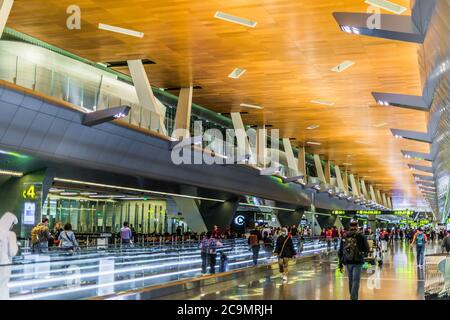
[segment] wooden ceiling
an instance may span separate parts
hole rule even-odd
[[[281,129],[282,136],[296,138],[295,144],[302,145],[307,141],[321,142],[320,146],[307,146],[308,152],[319,154],[337,164],[351,163],[348,169],[383,191],[414,204],[420,195],[407,165],[416,161],[403,159],[400,149],[428,152],[427,144],[394,138],[389,129],[394,128],[426,131],[426,113],[376,105],[371,95],[373,91],[421,95],[421,84],[417,55],[418,45],[347,34],[341,31],[332,16],[333,11],[366,12],[367,6],[363,0],[269,0],[265,1],[257,0],[169,0],[159,1],[137,0],[79,0],[75,2],[81,8],[82,30],[67,30],[66,25],[66,9],[74,0],[21,0],[15,2],[9,21],[8,26],[96,62],[146,58],[157,63],[146,66],[151,84],[160,87],[179,87],[194,84],[203,88],[194,91],[194,102],[218,112],[245,111],[238,106],[243,103],[262,105],[264,110],[245,109],[249,114],[242,117],[246,124],[270,124]],[[143,39],[97,30],[98,22],[145,32]],[[256,21],[258,26],[250,28],[213,18],[217,10]],[[335,73],[329,70],[345,60],[352,60],[356,64],[341,73]],[[247,69],[246,73],[239,79],[232,79],[227,76],[236,67]],[[334,102],[333,106],[311,104],[312,99],[321,99]],[[409,0],[394,0],[399,4],[409,8]],[[305,130],[309,125],[320,125],[317,130]]]

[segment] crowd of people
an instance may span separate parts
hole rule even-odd
[[[349,281],[349,291],[351,299],[357,300],[358,296],[362,267],[369,252],[378,251],[381,255],[398,241],[403,241],[416,249],[417,268],[423,268],[426,244],[439,240],[443,252],[450,253],[450,232],[428,228],[401,228],[397,227],[372,229],[360,227],[354,220],[347,229],[334,226],[322,229],[319,240],[326,242],[329,252],[333,247],[338,253],[338,262],[339,270],[343,271],[345,265]],[[176,233],[167,237],[160,235],[158,241],[198,241],[202,260],[201,268],[202,274],[206,274],[208,269],[213,275],[216,271],[217,258],[220,251],[220,272],[228,271],[228,258],[225,252],[219,249],[223,246],[224,240],[242,237],[247,239],[248,247],[252,254],[253,265],[257,266],[261,251],[266,259],[276,255],[283,282],[287,281],[289,261],[302,252],[305,238],[312,236],[312,229],[308,226],[297,225],[282,227],[274,227],[266,225],[260,225],[245,233],[239,234],[228,228],[223,233],[218,226],[214,226],[211,231],[197,235],[196,233],[182,233],[181,228],[177,228]],[[57,246],[63,250],[74,251],[80,248],[70,223],[66,223],[63,227],[58,222],[53,230],[49,230],[48,219],[44,218],[39,224],[32,229],[31,236],[33,253],[47,252],[49,246]],[[121,245],[125,247],[132,244],[136,235],[128,222],[124,222],[119,234]],[[298,253],[294,244],[294,240],[298,240]],[[7,220],[7,225],[14,224],[14,221]],[[7,218],[2,218],[5,222]]]

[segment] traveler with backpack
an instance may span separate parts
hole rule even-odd
[[[7,211],[0,219],[0,300],[5,300],[9,299],[9,290],[8,283],[10,279],[12,258],[17,254],[18,250],[17,240],[15,232],[11,231],[13,226],[18,223],[17,217],[13,214]]]
[[[331,226],[326,232],[326,239],[327,247],[327,251],[330,251],[331,249],[332,235],[332,231]]]
[[[279,270],[281,274],[282,272],[282,276],[283,284],[287,282],[288,267],[288,263],[290,259],[295,258],[296,253],[292,239],[288,232],[287,228],[282,228],[280,236],[277,239],[275,248],[274,253],[278,258]]]
[[[76,240],[74,232],[72,231],[72,227],[70,223],[66,223],[64,227],[64,231],[61,232],[58,239],[60,242],[60,246],[63,250],[72,251],[80,249]]]
[[[336,226],[333,226],[332,231],[332,236],[334,248],[334,250],[337,250],[338,244],[339,234],[337,229]]]
[[[427,242],[427,237],[423,231],[422,228],[418,228],[416,233],[414,235],[413,240],[411,243],[411,247],[415,244],[416,244],[417,264],[418,267],[421,268],[424,266],[425,245]]]
[[[257,230],[252,230],[248,239],[248,244],[253,255],[253,262],[256,267],[257,264],[259,255],[260,247],[258,234],[259,234]]]
[[[362,267],[364,263],[364,255],[368,253],[370,249],[366,237],[358,231],[358,223],[354,221],[350,223],[349,232],[342,238],[338,254],[339,262],[339,270],[343,273],[343,265],[345,265],[348,273],[349,281],[349,291],[351,300],[358,300],[360,282]]]
[[[41,223],[40,223],[32,229],[31,233],[32,249],[33,253],[39,253],[48,252],[48,244],[49,240],[53,239],[48,227],[49,222],[48,218],[43,218]]]

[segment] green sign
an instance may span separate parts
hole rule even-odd
[[[333,210],[332,209],[331,214],[336,215],[345,215],[346,213],[346,211],[342,210]]]
[[[394,216],[395,215],[404,216],[411,216],[413,213],[413,211],[409,210],[397,210],[393,211]]]
[[[378,215],[382,214],[382,211],[380,210],[357,210],[356,213],[360,215]]]

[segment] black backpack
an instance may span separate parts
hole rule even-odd
[[[343,262],[346,263],[350,263],[355,262],[361,259],[361,254],[359,249],[358,248],[356,236],[348,236],[343,239],[342,238],[343,246]]]

